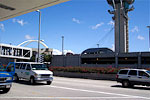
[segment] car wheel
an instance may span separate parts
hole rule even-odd
[[[50,85],[52,82],[53,81],[47,81],[47,85]]]
[[[9,92],[10,88],[4,88],[3,91],[3,93],[5,93]]]
[[[122,86],[125,87],[129,87],[130,85],[129,81],[128,80],[124,80],[122,83]]]
[[[16,73],[13,78],[14,81],[19,81],[19,78]]]
[[[34,77],[31,77],[30,80],[30,84],[33,84],[31,85],[35,84],[35,82]]]

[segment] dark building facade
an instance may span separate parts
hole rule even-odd
[[[110,66],[115,67],[123,67],[140,68],[149,68],[150,66],[150,52],[141,52],[123,53],[115,53],[112,51],[108,49],[97,49],[95,50],[88,49],[84,51],[83,50],[82,54],[70,55],[55,55],[53,56],[51,66],[73,66],[90,67],[108,67]],[[108,50],[108,53],[107,51]]]

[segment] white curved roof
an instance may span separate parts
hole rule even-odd
[[[70,0],[0,0],[0,21],[6,20],[10,18],[11,18],[24,14],[34,11],[38,10],[39,9],[45,8],[51,6],[64,2],[68,1]]]

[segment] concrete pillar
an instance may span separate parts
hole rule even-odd
[[[137,68],[142,68],[141,63],[141,52],[139,52],[138,55],[138,64]]]
[[[118,65],[118,53],[116,53],[115,56],[115,66],[117,69]]]
[[[62,55],[63,67],[66,67],[66,56],[64,55]]]
[[[79,55],[78,58],[78,65],[80,68],[81,60],[81,55]]]
[[[128,41],[127,43],[128,39],[127,41],[128,37],[127,30],[128,26],[127,28],[128,25],[126,25],[128,20],[127,17],[127,12],[126,14],[124,9],[121,9],[121,5],[119,2],[117,5],[116,3],[116,8],[114,17],[115,23],[115,52],[118,53],[125,53],[128,51],[127,48],[128,43],[127,45]]]

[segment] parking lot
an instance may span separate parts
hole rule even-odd
[[[141,100],[150,99],[150,87],[142,87],[144,86],[139,87],[135,86],[134,88],[122,88],[120,84],[115,81],[97,80],[82,79],[74,78],[68,78],[58,77],[54,77],[54,80],[52,84],[51,85],[47,85],[43,82],[44,83],[38,83],[35,85],[30,85],[27,81],[23,81],[23,80],[17,83],[13,83],[13,87],[11,89],[9,93],[5,94],[0,93],[0,100],[25,100],[29,99],[36,100],[78,100]]]

